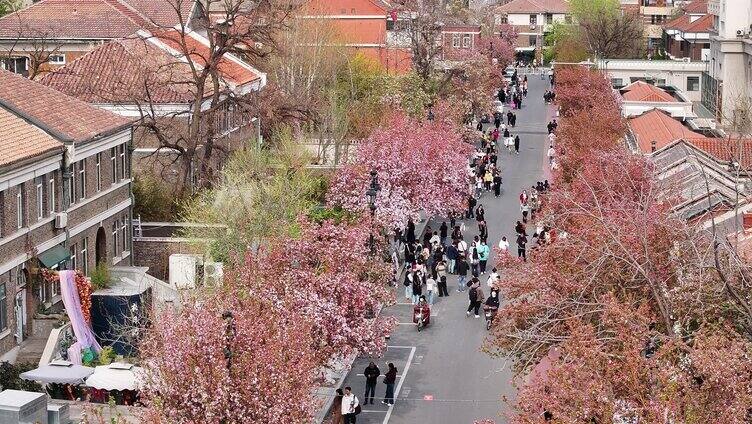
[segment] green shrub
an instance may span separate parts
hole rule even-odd
[[[92,285],[95,290],[100,289],[107,288],[110,283],[110,275],[109,270],[105,262],[101,262],[90,272],[90,278]]]
[[[115,359],[116,355],[112,347],[110,346],[104,346],[99,353],[98,362],[102,365],[109,365]]]
[[[171,187],[153,176],[147,174],[135,176],[133,184],[133,192],[135,202],[133,212],[135,216],[140,216],[142,221],[172,222],[177,221],[180,212],[183,199],[176,197]]]
[[[42,392],[42,388],[38,383],[21,379],[19,376],[21,373],[37,368],[33,363],[10,364],[9,362],[2,362],[0,365],[0,390],[5,390],[9,389]]]

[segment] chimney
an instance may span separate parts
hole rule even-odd
[[[743,215],[743,230],[747,230],[752,228],[752,212],[744,212]]]
[[[657,141],[653,140],[652,142],[651,140],[651,153],[654,153],[656,150],[657,145]]]

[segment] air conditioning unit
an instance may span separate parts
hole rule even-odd
[[[536,24],[530,24],[530,30],[534,30],[538,27],[537,26]]]
[[[682,61],[687,63],[691,62],[691,58],[689,57],[684,57],[686,58],[682,58]]]
[[[264,45],[263,44],[262,42],[255,42],[254,45],[255,48],[258,49],[262,49]]]
[[[55,215],[55,228],[58,229],[62,229],[66,227],[67,225],[67,212],[60,212]]]
[[[206,262],[204,265],[204,284],[212,286],[221,286],[223,281],[223,262]]]

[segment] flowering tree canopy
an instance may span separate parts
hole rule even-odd
[[[740,278],[721,279],[713,267],[713,241],[707,234],[670,214],[671,200],[662,199],[650,165],[642,156],[635,156],[619,141],[620,121],[608,125],[606,116],[618,117],[618,110],[598,110],[592,102],[599,99],[606,108],[616,108],[609,86],[590,79],[598,75],[576,70],[561,73],[565,82],[556,93],[569,108],[563,118],[556,144],[568,153],[561,161],[575,161],[565,179],[558,173],[540,219],[566,235],[534,249],[526,263],[506,258],[499,264],[504,270],[498,286],[507,301],[501,308],[486,347],[490,353],[514,357],[520,388],[511,423],[538,423],[545,411],[557,422],[744,422],[752,397],[750,322],[745,300],[732,294],[745,292]],[[587,84],[601,92],[587,97],[582,86]],[[749,269],[728,267],[728,275],[741,275]],[[594,116],[601,122],[585,125],[586,116]],[[579,133],[572,123],[579,123]]]
[[[364,213],[369,209],[365,194],[371,182],[370,171],[376,171],[381,188],[376,199],[376,221],[387,228],[403,227],[409,217],[416,217],[421,210],[430,215],[438,215],[449,211],[463,209],[469,192],[466,171],[469,155],[472,151],[472,146],[464,142],[456,126],[446,118],[444,110],[439,108],[435,112],[434,121],[412,119],[402,113],[396,113],[387,126],[377,129],[370,137],[359,144],[356,156],[352,163],[340,169],[333,179],[327,195],[328,202],[354,212]]]
[[[225,292],[187,302],[179,313],[165,312],[147,333],[141,349],[146,373],[143,394],[149,407],[148,422],[175,423],[310,422],[314,413],[310,389],[315,368],[314,357],[310,349],[312,335],[309,322],[297,310],[286,311],[287,319],[280,320],[273,305],[254,299],[240,299]],[[222,317],[225,312],[232,312],[232,323]],[[231,359],[227,362],[225,348]],[[228,325],[235,329],[228,332]]]

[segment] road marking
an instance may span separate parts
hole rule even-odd
[[[366,413],[385,413],[389,411],[387,410],[371,410],[361,409],[361,412]]]
[[[410,351],[406,365],[403,373],[403,377],[399,381],[396,387],[395,392],[395,399],[399,395],[400,391],[405,380],[414,356],[416,349],[413,345]],[[390,418],[393,410],[394,405],[390,405],[386,415],[382,424],[388,424]]]
[[[424,395],[423,399],[427,401],[432,401],[434,397],[432,396],[434,395]]]
[[[402,349],[413,349],[417,346],[411,346],[393,345],[388,345],[387,347],[387,351],[389,348]]]
[[[397,378],[401,378],[402,376],[401,374],[397,374],[396,376]],[[356,376],[358,376],[362,377],[365,375],[361,373],[362,374],[356,374]]]

